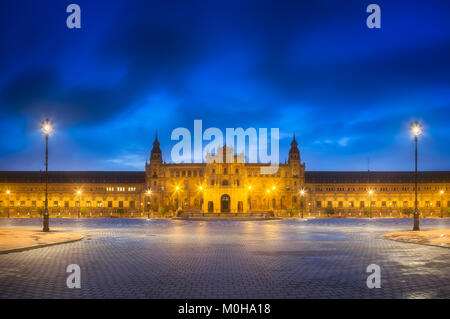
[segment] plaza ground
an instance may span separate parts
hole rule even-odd
[[[40,247],[62,243],[72,242],[73,241],[82,239],[84,237],[78,234],[59,232],[47,232],[27,230],[0,229],[0,254],[12,251]]]
[[[433,245],[440,247],[445,247],[450,248],[450,229],[442,229],[440,230],[416,231],[399,232],[389,233],[384,235],[384,237],[392,240],[396,240],[402,242],[422,244]]]
[[[398,242],[386,239],[383,235],[390,232],[407,231],[412,227],[412,219],[299,219],[264,221],[185,221],[130,219],[51,219],[51,228],[56,231],[82,234],[86,238],[77,242],[14,253],[0,255],[0,298],[450,298],[450,250],[446,248]],[[40,230],[42,221],[38,219],[1,219],[0,224],[1,229],[17,229]],[[66,269],[69,264],[78,264],[81,268],[81,289],[69,289],[66,285],[67,274]],[[366,284],[367,268],[371,263],[381,266],[381,288],[368,289]],[[421,230],[450,229],[450,219],[421,219]]]

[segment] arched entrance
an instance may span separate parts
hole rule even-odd
[[[230,196],[226,194],[225,194],[221,196],[221,212],[230,212]]]

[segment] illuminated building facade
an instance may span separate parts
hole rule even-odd
[[[218,150],[223,153],[223,161],[208,160],[204,163],[177,164],[164,162],[159,142],[155,138],[149,161],[145,165],[145,171],[129,172],[86,171],[82,172],[49,172],[49,209],[51,217],[145,217],[149,214],[156,215],[172,215],[178,210],[207,213],[243,213],[269,211],[279,216],[301,215],[308,217],[344,216],[349,217],[406,217],[414,206],[414,172],[351,172],[305,171],[305,165],[302,161],[295,136],[290,147],[288,162],[280,165],[276,174],[261,174],[260,169],[265,164],[243,163],[227,146]],[[44,207],[45,175],[40,172],[26,172],[2,171],[0,175],[0,206],[2,217],[37,217]],[[450,171],[419,172],[419,206],[422,216],[431,217],[450,216]],[[234,156],[230,164],[224,159],[228,156]]]

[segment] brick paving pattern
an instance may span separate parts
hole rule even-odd
[[[105,219],[101,220],[51,219],[52,230],[78,232],[87,237],[79,242],[16,253],[0,255],[0,298],[450,298],[450,249],[389,241],[382,238],[382,234],[393,231],[410,230],[413,220],[399,219],[330,219],[263,221],[183,221],[131,219]],[[36,229],[42,221],[35,219],[1,219],[0,228]],[[66,266],[77,263],[81,268],[81,289],[66,288]],[[381,289],[368,289],[366,267],[373,262],[381,267]],[[450,219],[422,219],[422,229],[450,228]]]

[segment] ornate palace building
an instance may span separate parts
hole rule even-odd
[[[278,172],[271,175],[261,174],[260,169],[265,164],[243,163],[227,146],[218,150],[223,153],[223,161],[217,162],[211,157],[204,163],[182,164],[165,163],[157,137],[154,142],[149,161],[145,165],[145,171],[127,172],[91,171],[80,171],[49,172],[48,205],[51,217],[136,217],[166,214],[172,215],[178,210],[208,213],[227,213],[272,212],[278,216],[289,216],[301,214],[305,217],[317,217],[329,215],[351,217],[407,216],[414,206],[414,172],[358,172],[306,171],[301,159],[295,136],[290,147],[288,162],[280,164]],[[44,205],[45,173],[34,171],[2,171],[0,175],[0,208],[2,217],[36,217],[42,213]],[[418,200],[422,216],[431,217],[450,216],[450,171],[419,172]],[[233,156],[233,161],[225,160],[226,156]]]

